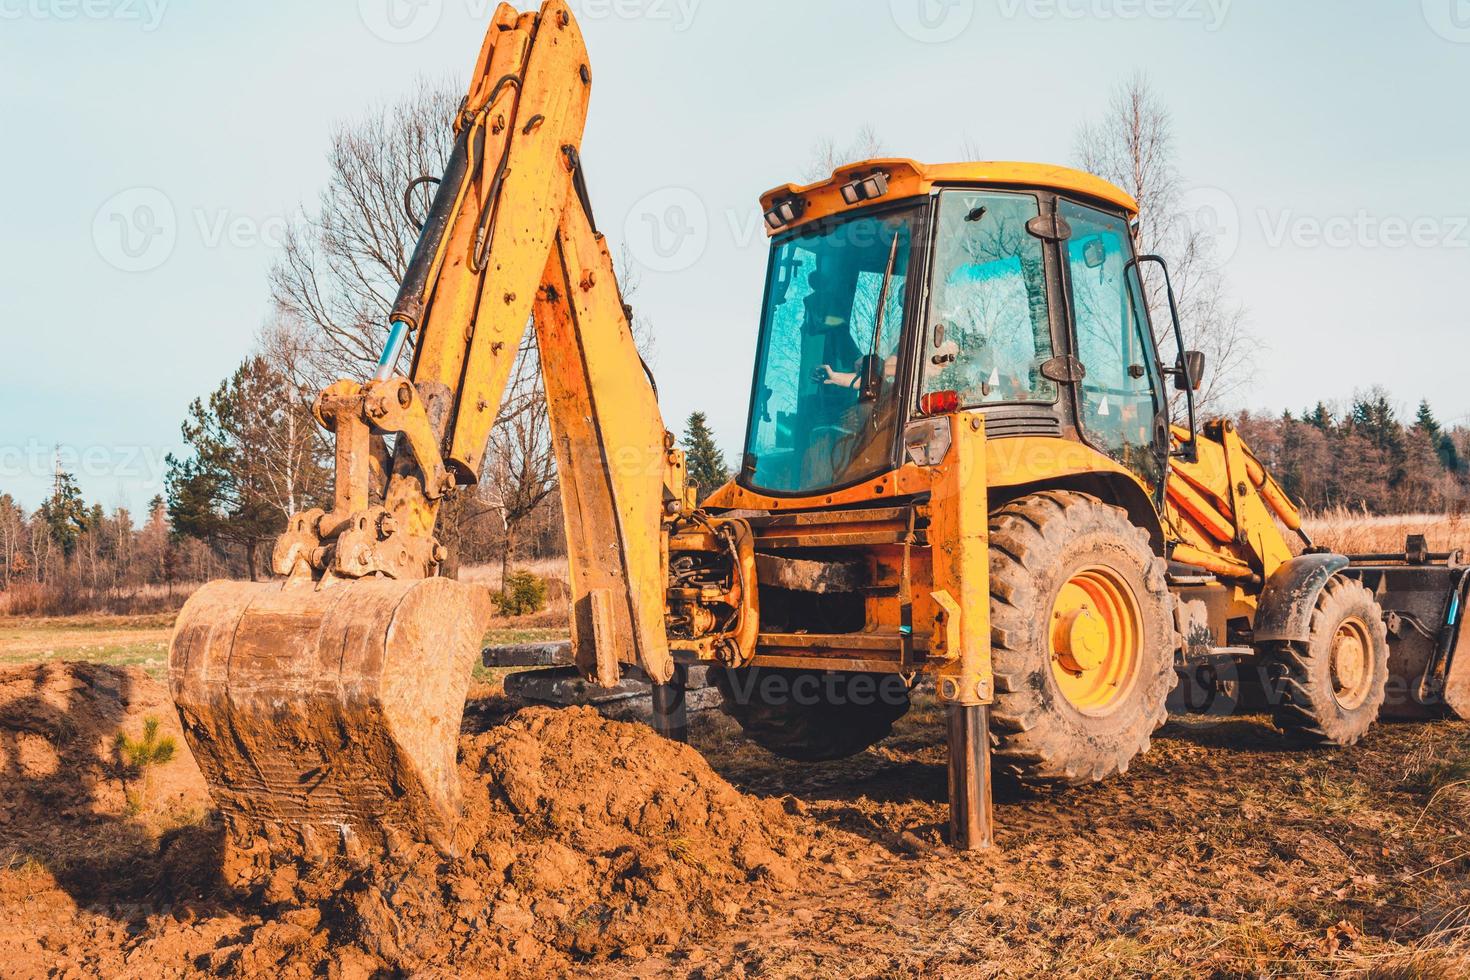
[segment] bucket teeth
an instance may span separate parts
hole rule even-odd
[[[446,579],[407,581],[376,579],[339,583],[326,588],[221,582],[206,586],[188,601],[178,618],[170,649],[170,684],[188,743],[209,785],[216,806],[233,823],[243,821],[294,829],[323,848],[386,846],[391,835],[402,834],[449,850],[461,807],[455,752],[472,669],[491,611],[488,591]]]

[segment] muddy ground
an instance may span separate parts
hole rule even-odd
[[[1102,786],[1051,796],[998,787],[996,852],[962,856],[943,848],[945,777],[938,711],[924,700],[877,749],[844,763],[816,767],[781,762],[742,741],[732,723],[714,711],[693,716],[694,752],[654,740],[644,728],[581,712],[523,711],[481,688],[462,745],[462,770],[475,811],[462,860],[277,879],[267,892],[239,893],[216,822],[161,685],[140,669],[53,663],[0,670],[0,972],[7,976],[389,975],[789,977],[1198,976],[1470,977],[1470,724],[1384,726],[1354,751],[1289,752],[1264,718],[1172,723],[1128,776]],[[115,739],[120,731],[136,751],[150,717],[161,722],[153,743],[175,739],[173,758],[131,771]]]

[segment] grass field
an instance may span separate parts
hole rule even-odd
[[[166,675],[168,639],[172,628],[173,615],[160,615],[125,617],[93,616],[36,619],[28,618],[0,618],[0,666],[57,660],[87,661],[122,666],[140,666],[158,680]]]
[[[1333,511],[1306,515],[1303,526],[1315,544],[1346,554],[1362,554],[1373,553],[1394,554],[1403,552],[1408,534],[1422,534],[1426,536],[1431,550],[1439,552],[1461,549],[1470,551],[1470,520],[1461,515],[1409,515],[1375,516],[1340,508]]]
[[[50,618],[0,618],[0,667],[53,660],[82,661],[121,666],[140,666],[154,679],[163,680],[167,672],[167,651],[174,618],[172,614],[128,617],[93,616]],[[498,624],[485,636],[484,645],[514,644],[557,641],[567,636],[566,628]],[[476,681],[487,682],[498,680],[508,671],[476,667]]]

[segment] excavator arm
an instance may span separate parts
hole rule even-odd
[[[316,400],[316,416],[337,440],[334,507],[293,515],[272,556],[278,582],[211,584],[192,597],[179,616],[170,650],[170,683],[190,743],[221,811],[241,835],[287,831],[323,843],[388,845],[401,833],[448,847],[460,805],[454,752],[471,670],[490,616],[489,593],[439,576],[446,552],[435,536],[441,506],[458,488],[475,484],[528,323],[534,321],[569,537],[574,649],[587,675],[614,684],[622,662],[636,664],[657,682],[674,675],[665,626],[668,532],[688,508],[682,456],[664,430],[651,378],[638,355],[606,242],[596,230],[581,171],[580,147],[592,84],[584,40],[565,2],[549,0],[538,13],[519,13],[505,3],[496,11],[455,127],[456,141],[392,311],[388,343],[374,378],[334,383]],[[397,370],[410,343],[413,357],[407,378]]]

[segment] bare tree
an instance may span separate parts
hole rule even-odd
[[[839,167],[856,162],[884,157],[888,152],[886,145],[872,124],[864,124],[849,143],[841,146],[831,137],[824,137],[813,147],[810,161],[803,174],[804,179],[810,183],[825,180]]]
[[[313,358],[319,371],[331,376],[359,377],[378,359],[387,327],[386,322],[419,234],[404,211],[403,192],[413,178],[442,174],[453,144],[451,123],[461,99],[458,85],[420,80],[416,89],[403,100],[336,128],[329,157],[330,180],[314,211],[301,215],[288,232],[283,257],[271,274],[272,298],[287,315],[317,330]]]
[[[1126,189],[1139,202],[1138,239],[1142,252],[1163,255],[1169,262],[1187,348],[1205,352],[1209,366],[1198,402],[1206,412],[1222,413],[1248,383],[1258,342],[1248,329],[1246,310],[1229,297],[1212,233],[1185,206],[1182,178],[1178,169],[1171,113],[1140,72],[1118,86],[1103,117],[1078,129],[1075,151],[1080,167]],[[1163,277],[1147,267],[1142,276],[1160,350],[1173,352],[1174,346]]]
[[[332,477],[329,462],[331,451],[325,432],[316,422],[312,409],[314,400],[326,381],[319,369],[317,349],[312,344],[310,331],[299,321],[283,313],[266,322],[257,339],[257,354],[277,380],[276,390],[282,401],[261,431],[262,449],[260,463],[267,494],[288,518],[316,502],[323,502]]]
[[[0,498],[0,591],[8,590],[16,573],[17,557],[21,554],[26,535],[25,514],[9,494],[2,494]]]

